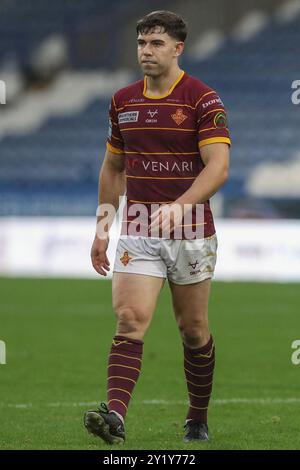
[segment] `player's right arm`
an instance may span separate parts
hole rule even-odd
[[[91,258],[94,269],[100,274],[106,276],[106,271],[109,271],[109,261],[106,253],[109,241],[108,232],[113,222],[114,216],[118,209],[119,205],[119,197],[125,193],[126,182],[125,173],[125,159],[123,138],[119,127],[118,110],[115,97],[113,95],[109,110],[109,127],[107,143],[107,148],[99,176],[97,222],[97,227],[95,237],[91,251]],[[106,215],[104,205],[110,204],[109,217]]]
[[[108,145],[107,148],[102,166],[100,170],[99,177],[98,192],[99,196],[98,201],[99,206],[102,204],[112,204],[117,212],[119,205],[119,196],[122,196],[125,192],[125,157],[123,152],[115,153]]]
[[[119,206],[119,197],[125,193],[125,154],[120,152],[114,153],[114,149],[108,146],[106,151],[104,160],[99,175],[98,196],[97,228],[91,251],[91,258],[94,269],[101,275],[105,276],[107,275],[106,271],[109,271],[109,261],[106,253],[107,251],[109,241],[108,234],[110,228],[113,222],[113,217],[107,217],[107,213],[101,210],[104,204],[108,204],[112,206],[113,211],[110,213],[116,213]],[[105,220],[105,225],[100,222]]]

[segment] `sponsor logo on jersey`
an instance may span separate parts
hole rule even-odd
[[[127,266],[130,261],[133,258],[129,256],[128,251],[124,251],[123,255],[124,256],[120,257],[120,260],[124,266]]]
[[[121,124],[132,122],[137,122],[138,120],[139,115],[139,111],[130,111],[132,112],[128,112],[120,113],[118,116],[118,123]]]
[[[140,158],[128,158],[128,166],[131,170],[142,165],[143,170],[147,171],[162,173],[160,172],[177,173],[186,173],[190,174],[193,173],[193,161],[182,161],[178,162],[168,161],[155,161],[143,160]]]
[[[158,122],[156,118],[154,117],[158,115],[158,109],[157,109],[153,111],[152,111],[149,109],[147,113],[150,117],[151,118],[146,119],[145,123],[156,123]]]
[[[218,112],[214,118],[214,123],[215,127],[219,129],[226,128],[227,126],[227,120],[226,116],[224,112]]]
[[[153,172],[161,172],[166,171],[170,173],[176,172],[178,173],[182,173],[186,172],[190,173],[193,172],[193,162],[191,161],[171,162],[167,161],[163,162],[157,161],[146,161],[142,160],[142,165],[145,171],[151,170]]]
[[[154,110],[156,111],[151,111],[150,108],[147,113],[151,118],[154,118],[155,115],[158,115],[158,109]]]
[[[124,102],[124,106],[125,105],[129,103],[138,103],[145,102],[145,99],[143,98],[133,98],[131,99],[126,102]]]
[[[210,100],[206,102],[202,103],[202,108],[205,109],[210,106],[214,104],[218,104],[224,106],[224,105],[221,99],[219,98],[221,97],[217,97],[217,98]]]
[[[187,118],[188,116],[184,114],[183,109],[181,108],[177,108],[175,113],[170,115],[172,118],[178,126],[182,124]]]
[[[137,165],[138,167],[139,160],[135,158],[131,158],[133,159],[128,159],[128,164],[129,168],[134,169]]]

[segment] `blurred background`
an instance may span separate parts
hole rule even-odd
[[[155,9],[169,9],[183,15],[190,27],[181,68],[217,89],[228,111],[232,140],[232,155],[230,179],[212,201],[220,245],[216,279],[300,281],[300,106],[292,96],[298,91],[292,88],[294,80],[300,80],[300,0],[174,0],[170,1],[118,0],[0,0],[0,79],[2,94],[0,109],[0,276],[43,276],[94,277],[88,254],[94,233],[98,174],[104,154],[108,124],[108,106],[113,92],[140,77],[136,59],[136,42],[135,25],[138,18]],[[113,259],[118,229],[115,225],[109,255]]]

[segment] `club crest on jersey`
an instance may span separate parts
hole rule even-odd
[[[139,111],[130,111],[132,112],[128,112],[120,113],[118,116],[118,123],[121,124],[132,122],[137,122],[139,117]]]
[[[214,118],[214,123],[215,127],[220,129],[222,128],[226,128],[227,126],[227,120],[226,116],[224,112],[218,112]]]
[[[182,108],[178,108],[174,114],[171,114],[172,119],[173,119],[178,126],[182,124],[187,118],[188,116],[184,114],[183,110]]]
[[[120,260],[124,266],[127,266],[130,261],[133,258],[129,256],[128,251],[124,251],[123,255],[124,256],[120,257]]]

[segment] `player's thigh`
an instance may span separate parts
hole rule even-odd
[[[155,309],[158,296],[166,279],[159,277],[151,276],[140,274],[131,274],[116,272],[114,271],[112,281],[112,297],[114,310],[118,318],[125,317],[141,323],[148,323],[150,322]]]
[[[176,284],[170,281],[169,282],[172,295],[172,299],[175,316],[179,327],[186,328],[192,325],[202,327],[204,328],[208,326],[208,308],[211,283],[211,278],[197,283],[182,285]]]

